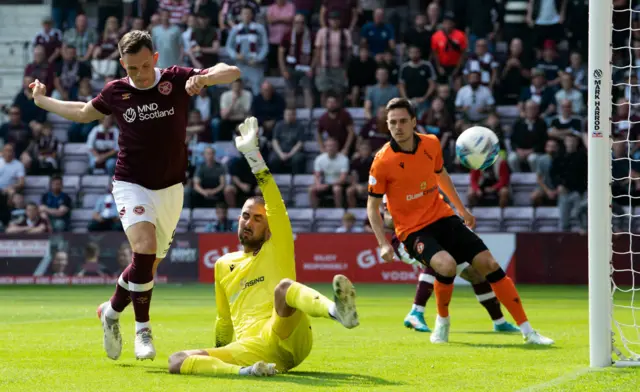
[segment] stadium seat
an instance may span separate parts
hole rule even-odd
[[[354,122],[354,125],[358,128],[362,126],[366,123],[365,113],[364,108],[356,107],[350,107],[345,109],[347,110],[347,111],[351,116]]]
[[[80,177],[76,175],[65,175],[63,178],[63,191],[71,196],[73,194],[77,194],[80,188]]]
[[[310,202],[309,195],[307,191],[299,191],[301,192],[296,192],[293,196],[293,205],[297,207],[308,207],[310,206]]]
[[[88,160],[81,160],[63,159],[63,166],[65,174],[74,175],[82,175],[87,173],[89,168],[89,164]]]
[[[500,232],[502,228],[502,210],[498,207],[477,207],[472,209],[472,213],[475,217],[477,226],[475,231],[482,232]]]
[[[293,184],[294,192],[304,191],[308,191],[309,187],[314,183],[314,174],[297,174],[293,176]]]
[[[537,188],[537,178],[536,173],[511,173],[510,180],[514,205],[519,206],[531,206],[531,193]]]
[[[97,193],[104,194],[108,189],[110,178],[110,176],[106,175],[84,175],[81,180],[81,188],[83,192],[88,193]]]
[[[450,174],[451,179],[459,193],[466,193],[466,189],[467,189],[470,183],[470,175],[467,173],[454,173]]]
[[[232,158],[239,157],[240,155],[233,142],[225,142],[219,141],[214,144],[216,156],[216,160],[223,162],[223,163]]]
[[[283,199],[286,204],[288,204],[292,197],[291,193],[292,193],[292,174],[273,174],[273,177],[280,190]]]
[[[292,226],[294,232],[310,232],[313,227],[313,210],[308,208],[289,208],[288,213]]]
[[[203,232],[207,224],[216,220],[216,212],[215,208],[194,208],[192,211],[192,228],[197,232]]]
[[[63,151],[65,158],[74,157],[85,157],[88,161],[88,156],[89,150],[88,146],[84,143],[65,143]]]
[[[336,229],[341,226],[343,217],[345,213],[345,210],[341,208],[320,208],[315,210],[314,221],[314,230],[321,232],[335,232]]]
[[[63,128],[54,128],[53,131],[53,136],[61,143],[66,143],[68,140],[68,130],[62,127]]]
[[[34,203],[39,206],[41,204],[42,198],[42,194],[32,193],[34,194],[26,194],[24,195],[24,199],[25,203]]]
[[[191,210],[187,208],[184,208],[181,212],[180,219],[177,226],[176,231],[178,233],[183,233],[188,232],[191,218]]]
[[[511,232],[527,232],[532,230],[533,221],[534,219],[534,211],[533,207],[508,207],[503,210],[503,221],[506,231]]]
[[[95,208],[97,201],[101,198],[105,196],[105,195],[104,191],[103,193],[85,193],[82,197],[82,208],[86,208],[91,209]]]
[[[241,208],[230,208],[228,209],[228,213],[227,215],[229,219],[236,221],[240,215],[241,213]]]
[[[63,154],[63,165],[65,174],[76,175],[81,175],[87,173],[89,166],[89,156],[88,158],[89,149],[85,143],[68,143],[64,145]]]
[[[357,225],[361,225],[364,221],[368,219],[367,214],[366,208],[355,208],[351,209],[347,209],[347,211],[355,216]]]
[[[559,231],[559,209],[556,207],[538,207],[535,209],[534,230],[544,232],[554,232]]]
[[[82,233],[87,232],[88,225],[92,218],[93,213],[93,209],[73,209],[71,212],[71,220],[70,218],[72,232],[77,233]]]
[[[49,190],[50,177],[46,176],[26,176],[25,179],[24,191],[25,195],[36,194],[40,196]]]
[[[303,147],[303,151],[308,154],[319,154],[320,152],[320,146],[319,146],[317,141],[315,140],[311,140],[309,141],[305,141]]]

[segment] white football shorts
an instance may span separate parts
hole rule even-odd
[[[176,228],[178,224],[183,206],[184,191],[183,184],[176,184],[170,187],[158,190],[151,190],[136,184],[114,180],[112,193],[125,231],[131,226],[139,222],[150,222],[156,226],[157,258],[164,258],[168,252],[174,237]]]

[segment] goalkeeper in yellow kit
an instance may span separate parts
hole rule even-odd
[[[218,314],[215,331],[216,347],[208,349],[186,350],[170,355],[168,368],[171,373],[221,375],[270,376],[280,372],[285,372],[299,365],[310,353],[312,346],[312,332],[308,316],[334,319],[350,329],[359,325],[355,304],[355,291],[352,284],[345,276],[337,275],[333,279],[334,302],[315,290],[294,281],[296,277],[293,233],[286,209],[279,190],[258,149],[257,120],[252,116],[239,126],[240,136],[236,137],[236,146],[245,157],[256,177],[264,198],[252,197],[245,202],[239,218],[238,236],[244,250],[223,255],[215,264],[215,289]]]

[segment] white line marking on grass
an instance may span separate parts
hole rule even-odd
[[[40,320],[20,321],[10,322],[12,321],[6,322],[0,322],[0,327],[6,326],[17,325],[39,324],[44,323],[53,323],[70,321],[74,321],[87,319],[91,319],[93,317],[84,316],[82,317],[65,318],[55,319],[44,319]]]
[[[552,387],[556,387],[560,385],[574,380],[587,373],[594,371],[598,371],[597,369],[585,368],[581,368],[574,371],[570,372],[558,377],[548,381],[525,388],[517,391],[520,392],[530,392],[543,390]]]

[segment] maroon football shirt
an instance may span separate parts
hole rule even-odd
[[[120,148],[114,176],[115,180],[130,182],[152,190],[163,189],[185,181],[185,174],[187,166],[186,130],[190,98],[185,90],[186,81],[192,76],[204,70],[174,66],[166,69],[156,69],[156,85],[147,89],[140,89],[134,86],[128,77],[113,81],[107,84],[99,95],[91,101],[95,109],[106,115],[113,115],[120,130],[118,143]]]

